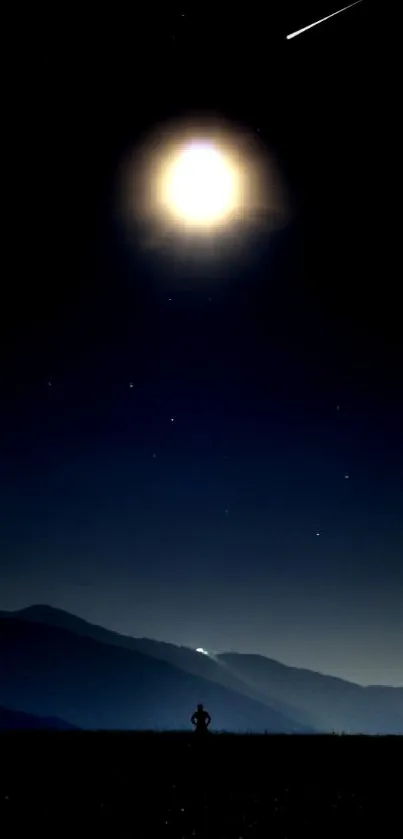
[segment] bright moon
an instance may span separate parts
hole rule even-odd
[[[243,252],[247,255],[250,236],[270,233],[288,221],[288,204],[283,183],[278,169],[258,131],[230,123],[224,119],[198,114],[188,118],[169,121],[156,127],[131,150],[122,162],[117,175],[117,209],[129,239],[138,240],[143,249],[163,251],[174,258],[175,269],[195,259],[198,265],[204,264],[204,258],[217,264],[223,259],[238,262]]]
[[[240,201],[239,177],[223,153],[210,142],[193,142],[179,152],[176,158],[167,168],[163,186],[164,200],[173,213],[191,225],[211,225],[225,218],[236,209]]]

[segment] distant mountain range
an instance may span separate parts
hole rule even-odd
[[[49,730],[72,731],[77,728],[62,720],[55,718],[49,718],[41,717],[19,711],[6,708],[0,706],[0,730],[19,730],[24,731],[31,730],[42,731]]]
[[[198,702],[204,702],[212,716],[213,730],[291,732],[300,733],[342,731],[350,733],[403,733],[403,688],[383,687],[365,687],[308,670],[290,667],[262,656],[229,653],[207,656],[188,648],[144,638],[131,638],[95,625],[64,611],[47,606],[34,606],[15,612],[0,612],[0,704],[33,715],[67,721],[70,725],[86,729],[190,729],[190,715]]]

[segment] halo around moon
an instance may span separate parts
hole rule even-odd
[[[160,250],[172,249],[181,255],[186,251],[194,256],[214,250],[222,255],[227,250],[234,253],[253,233],[282,226],[288,219],[288,210],[285,192],[277,166],[260,139],[258,134],[214,117],[197,116],[169,122],[156,127],[128,154],[121,167],[118,178],[118,210],[129,238],[134,237],[142,247]]]

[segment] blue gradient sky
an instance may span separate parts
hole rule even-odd
[[[63,56],[51,66],[38,63],[21,84],[21,120],[10,139],[17,178],[36,199],[35,211],[12,224],[10,301],[2,316],[0,608],[12,609],[39,602],[59,606],[119,631],[196,646],[256,652],[365,683],[403,684],[402,338],[393,261],[394,224],[389,210],[394,154],[382,96],[383,72],[373,64],[374,21],[362,10],[347,21],[284,45],[285,19],[274,16],[268,55],[257,23],[249,23],[252,62],[235,64],[233,84],[227,85],[217,29],[211,36],[211,68],[185,81],[181,60],[200,47],[207,24],[191,18],[175,57],[162,44],[167,20],[150,37],[165,62],[166,79],[155,82],[147,104],[132,103],[133,77],[140,78],[141,57],[131,65],[124,50],[110,72],[101,53],[80,53],[75,71]],[[275,156],[295,211],[286,229],[256,239],[238,273],[222,264],[207,270],[184,261],[174,266],[162,255],[128,247],[114,210],[112,184],[123,154],[167,116],[184,114],[189,107],[212,111],[259,133],[269,153]],[[25,121],[35,109],[38,129],[30,137],[35,167],[23,158]],[[242,30],[234,19],[228,61],[241,52]],[[266,76],[275,80],[268,100]]]

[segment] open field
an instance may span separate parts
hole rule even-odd
[[[211,734],[201,741],[188,733],[116,732],[75,733],[7,733],[1,735],[1,833],[3,837],[55,836],[118,837],[237,837],[261,837],[340,836],[347,828],[357,837],[370,828],[377,835],[394,836],[397,825],[403,751],[403,737],[287,736]]]

